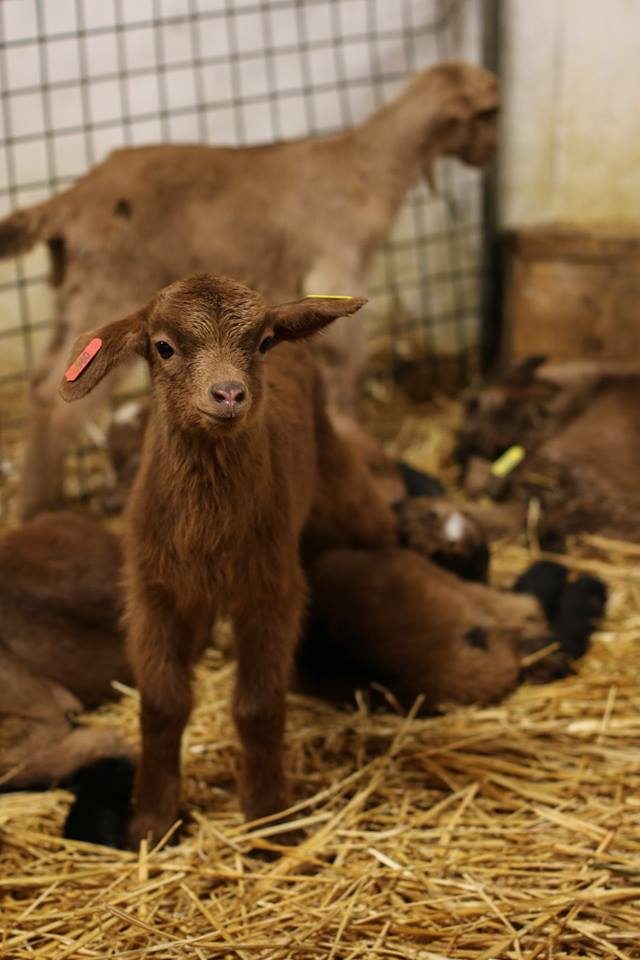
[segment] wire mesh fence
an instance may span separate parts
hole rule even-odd
[[[116,147],[163,141],[200,141],[224,145],[253,144],[335,131],[359,121],[394,94],[413,72],[444,58],[459,57],[481,62],[483,39],[482,0],[150,0],[55,0],[4,0],[0,5],[0,213],[41,200],[66,186]],[[481,335],[480,304],[483,236],[482,187],[479,172],[445,161],[436,195],[418,184],[404,204],[389,241],[375,263],[370,291],[373,307],[369,314],[374,350],[385,370],[398,375],[409,364],[425,382],[437,386],[462,381],[477,368]],[[48,337],[52,311],[45,251],[41,248],[19,259],[0,263],[0,493],[16,480],[29,374]]]

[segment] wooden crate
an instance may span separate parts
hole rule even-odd
[[[558,361],[580,358],[640,361],[640,232],[635,234],[601,230],[582,230],[545,226],[515,231],[505,236],[505,349],[508,359],[517,359],[533,354],[545,354]]]

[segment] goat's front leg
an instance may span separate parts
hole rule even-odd
[[[128,650],[141,700],[141,755],[135,782],[133,816],[129,833],[130,846],[136,847],[140,840],[150,835],[153,841],[160,840],[177,818],[180,795],[180,754],[182,735],[192,707],[192,677],[193,667],[203,647],[204,627],[178,613],[169,597],[159,592],[147,592],[133,603],[127,642]]]
[[[287,806],[288,800],[283,758],[286,699],[295,647],[300,633],[305,591],[303,575],[297,562],[292,576],[279,579],[273,570],[269,571],[269,583],[255,584],[253,591],[248,591],[234,615],[237,653],[237,674],[233,705],[233,714],[242,745],[239,785],[242,808],[248,821],[278,813]]]

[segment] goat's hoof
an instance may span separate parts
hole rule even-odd
[[[176,821],[176,816],[166,817],[149,814],[138,814],[133,817],[128,830],[128,848],[135,851],[139,849],[141,841],[147,839],[150,848],[160,842],[170,831]],[[170,842],[177,843],[178,829],[172,833]]]

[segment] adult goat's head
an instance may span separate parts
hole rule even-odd
[[[500,97],[497,76],[486,69],[460,61],[446,61],[414,77],[407,92],[416,101],[428,100],[436,105],[430,111],[429,135],[426,140],[423,166],[426,178],[433,183],[432,165],[438,155],[452,155],[470,165],[481,167],[488,163],[494,154],[497,142],[497,123],[500,106]]]

